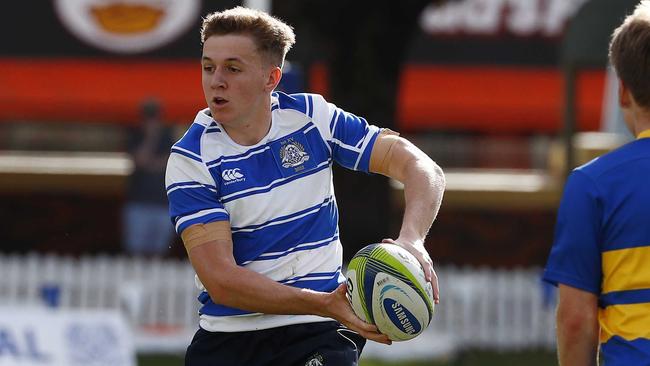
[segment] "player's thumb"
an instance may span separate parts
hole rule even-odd
[[[337,295],[345,297],[347,294],[347,285],[345,282],[340,284],[339,285],[334,291]]]

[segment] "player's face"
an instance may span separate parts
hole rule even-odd
[[[269,109],[269,95],[275,86],[272,79],[274,67],[259,54],[253,40],[247,35],[213,35],[204,42],[202,61],[202,83],[205,99],[214,119],[227,127],[237,128],[258,122],[259,116],[263,115],[262,111]]]

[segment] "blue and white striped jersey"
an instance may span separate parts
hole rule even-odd
[[[166,187],[169,200],[171,219],[179,234],[190,225],[225,220],[230,220],[233,240],[233,254],[237,264],[262,274],[280,283],[296,287],[330,292],[345,280],[341,274],[342,252],[338,229],[338,215],[332,180],[332,163],[336,162],[347,168],[368,172],[371,150],[380,129],[326,101],[322,96],[313,94],[286,94],[277,92],[272,94],[272,123],[268,134],[255,146],[242,146],[232,140],[218,122],[211,117],[208,109],[199,112],[194,122],[182,138],[172,147],[166,175]],[[202,302],[200,326],[209,331],[247,331],[300,323],[330,320],[312,315],[280,315],[256,314],[214,303],[197,277],[197,284],[202,292],[198,299]]]

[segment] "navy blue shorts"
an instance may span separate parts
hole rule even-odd
[[[256,331],[240,332],[209,332],[199,328],[187,350],[185,361],[185,366],[356,366],[366,340],[354,332],[344,327],[338,323],[333,321],[292,325]]]

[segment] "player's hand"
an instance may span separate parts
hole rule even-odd
[[[370,340],[389,345],[393,342],[385,335],[379,332],[376,326],[365,322],[358,317],[357,317],[352,308],[347,297],[347,285],[343,282],[332,292],[328,296],[328,300],[327,309],[329,316],[348,328],[356,332],[363,337]]]
[[[439,291],[438,278],[433,266],[433,262],[426,249],[423,241],[420,240],[415,243],[399,238],[395,240],[391,239],[383,239],[381,243],[395,244],[405,249],[415,256],[421,265],[423,269],[426,281],[427,281],[432,285],[434,302],[435,304],[439,304]]]

